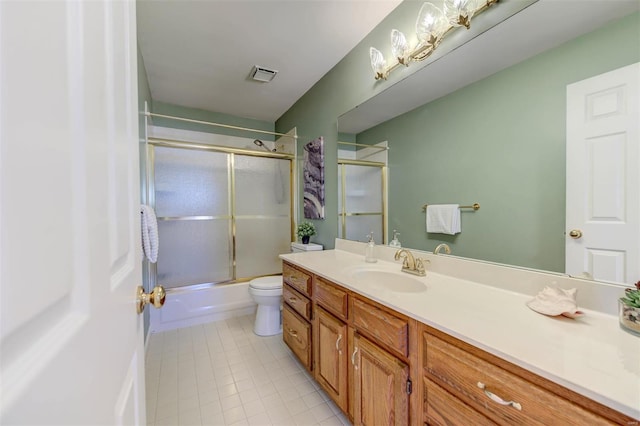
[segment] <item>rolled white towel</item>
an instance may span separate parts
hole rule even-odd
[[[159,249],[159,242],[156,216],[154,210],[149,206],[145,205],[141,205],[141,223],[142,243],[143,253],[151,263],[156,263]]]

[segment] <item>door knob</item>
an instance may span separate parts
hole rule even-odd
[[[148,304],[152,304],[155,308],[159,308],[163,306],[165,301],[166,295],[165,289],[161,286],[155,286],[153,290],[149,293],[145,293],[142,286],[137,286],[137,313],[140,314],[144,311],[144,307]]]
[[[578,239],[582,237],[582,231],[577,229],[574,229],[569,232],[569,236],[574,239]]]

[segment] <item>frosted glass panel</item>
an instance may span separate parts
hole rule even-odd
[[[269,274],[282,273],[282,264],[277,255],[290,252],[291,232],[291,222],[289,217],[261,218],[236,218],[236,271],[237,279]]]
[[[290,215],[290,160],[235,155],[236,201],[236,215],[254,215],[275,216]]]
[[[227,165],[227,158],[228,154],[196,150],[155,147],[154,151],[155,161],[154,165],[155,204],[156,214],[160,217],[203,216],[229,216],[229,189]]]
[[[361,212],[382,212],[382,170],[378,167],[348,165],[345,167],[346,189],[346,213]]]
[[[374,241],[378,244],[383,244],[382,225],[382,215],[368,215],[366,216],[351,216],[346,218],[346,239],[360,241],[364,242],[367,241],[366,237],[372,230],[374,233]]]
[[[230,241],[230,220],[162,220],[158,222],[160,243],[157,266],[157,284],[170,288],[196,284],[225,281],[232,279]]]

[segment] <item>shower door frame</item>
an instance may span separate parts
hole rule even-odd
[[[209,144],[196,143],[170,139],[149,137],[147,152],[148,157],[147,166],[146,189],[148,202],[155,210],[155,147],[160,147],[225,153],[230,155],[227,158],[227,171],[229,175],[229,207],[231,214],[227,216],[204,216],[158,217],[158,221],[167,220],[200,220],[231,219],[229,242],[231,255],[231,279],[220,281],[195,284],[168,288],[169,292],[185,291],[208,288],[215,286],[239,283],[249,281],[258,276],[243,277],[238,281],[236,268],[237,264],[236,251],[237,247],[236,238],[236,216],[235,208],[236,204],[235,183],[235,155],[270,158],[288,160],[289,164],[290,236],[290,241],[295,231],[294,203],[295,177],[295,154],[255,151],[254,150]],[[154,262],[150,267],[149,279],[151,289],[157,284],[157,266]],[[259,218],[259,215],[243,216],[241,217]]]
[[[387,220],[387,165],[382,162],[378,162],[362,160],[344,159],[339,158],[337,162],[340,169],[341,201],[342,209],[338,212],[340,231],[342,238],[346,239],[347,224],[346,223],[347,217],[360,216],[381,216],[382,220],[382,243],[387,244],[388,227]],[[382,212],[364,212],[346,213],[346,166],[348,165],[381,168],[381,190]]]

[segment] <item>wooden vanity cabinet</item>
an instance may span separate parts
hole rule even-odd
[[[283,267],[283,339],[331,398],[349,417],[355,425],[511,425],[516,424],[539,425],[634,425],[638,421],[542,377],[406,316],[319,276],[284,262]]]
[[[411,326],[409,319],[321,277],[307,272],[300,268],[285,263],[283,268],[284,276],[284,339],[297,357],[306,365],[308,358],[307,349],[300,341],[300,329],[310,318],[312,342],[312,370],[316,381],[344,413],[357,425],[398,425],[419,424],[421,420],[421,409],[417,409],[410,415],[411,395],[409,334]],[[311,277],[312,286],[308,285],[307,276]],[[416,395],[415,400],[419,407],[420,401]],[[307,300],[311,302],[311,313],[308,306]],[[295,335],[288,334],[290,327]],[[417,342],[417,331],[413,341]]]
[[[309,372],[313,370],[313,353],[312,340],[313,334],[312,323],[312,277],[310,273],[285,262],[283,266],[283,299],[284,303],[282,312],[283,332],[283,340]]]
[[[423,347],[424,412],[426,424],[441,425],[493,424],[508,425],[518,424],[537,425],[595,425],[630,424],[633,420],[597,403],[517,366],[427,326],[423,326]]]

